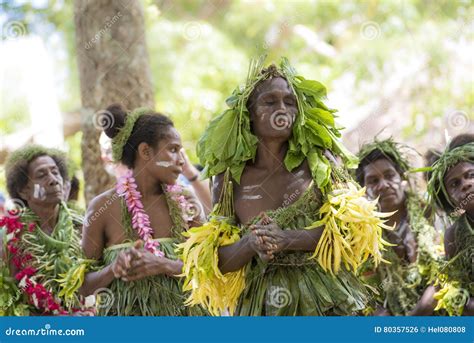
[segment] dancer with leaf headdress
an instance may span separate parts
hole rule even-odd
[[[182,232],[202,221],[200,203],[175,183],[182,170],[184,162],[180,136],[169,118],[150,109],[140,108],[130,112],[125,111],[120,105],[112,105],[107,110],[111,125],[104,128],[105,133],[112,138],[113,159],[122,163],[129,169],[119,180],[115,189],[111,189],[96,197],[91,203],[87,211],[83,234],[83,246],[86,256],[100,262],[103,267],[99,270],[88,274],[81,291],[85,295],[96,294],[103,299],[99,301],[99,314],[128,316],[135,315],[149,316],[156,315],[191,315],[204,313],[200,308],[189,309],[184,306],[185,299],[178,276],[182,269],[182,263],[176,256],[174,251],[176,243],[182,241]]]
[[[474,172],[474,134],[463,134],[454,138],[447,149],[433,165],[428,186],[428,190],[432,205],[445,211],[449,216],[456,218],[454,224],[446,230],[444,242],[447,260],[440,270],[438,281],[441,288],[434,296],[438,301],[437,308],[446,310],[451,315],[474,315]]]
[[[367,188],[367,193],[370,199],[377,199],[380,211],[393,213],[388,219],[387,225],[394,225],[394,230],[384,232],[384,236],[393,246],[387,249],[382,256],[391,263],[381,265],[376,269],[368,263],[364,275],[371,284],[379,289],[380,295],[376,297],[373,306],[364,312],[379,315],[431,315],[436,305],[433,295],[436,291],[433,284],[438,272],[440,257],[440,247],[436,245],[436,232],[431,224],[424,215],[426,207],[418,193],[413,181],[407,176],[411,168],[407,156],[409,148],[390,139],[375,141],[362,146],[358,155],[360,163],[356,171],[356,176],[359,183]]]
[[[38,146],[29,146],[11,153],[6,164],[6,174],[8,191],[16,208],[10,209],[4,217],[0,218],[1,235],[3,230],[4,259],[0,263],[0,287],[2,291],[0,298],[0,314],[5,315],[26,315],[30,314],[49,315],[64,315],[71,314],[90,315],[94,313],[92,304],[89,309],[84,300],[77,292],[83,281],[84,275],[91,263],[83,257],[78,233],[83,219],[69,209],[65,202],[65,183],[68,176],[64,154],[59,151]]]
[[[346,167],[355,167],[358,161],[338,140],[340,132],[335,123],[335,111],[324,104],[327,89],[320,83],[298,75],[285,58],[278,66],[263,67],[264,57],[251,63],[245,86],[237,88],[227,100],[228,110],[212,120],[198,144],[197,151],[207,177],[213,177],[213,201],[215,206],[208,223],[185,233],[188,239],[180,245],[180,253],[184,261],[185,290],[192,292],[187,301],[188,305],[204,305],[214,316],[226,313],[244,315],[351,315],[364,308],[367,300],[367,291],[356,275],[358,267],[370,257],[379,263],[382,249],[383,214],[375,212],[375,203],[366,200],[363,189],[359,188],[348,175],[346,169],[338,166],[337,158],[341,159]]]

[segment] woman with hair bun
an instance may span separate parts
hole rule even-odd
[[[180,152],[182,147],[180,136],[169,118],[150,109],[140,108],[129,113],[119,105],[114,104],[106,108],[111,117],[103,131],[112,139],[113,158],[115,162],[120,162],[128,168],[124,176],[118,180],[116,187],[101,194],[92,200],[88,208],[83,229],[83,248],[87,257],[98,261],[102,267],[88,274],[80,291],[85,295],[93,294],[98,295],[99,315],[143,315],[147,316],[184,315],[198,315],[203,313],[200,308],[188,309],[183,304],[185,299],[178,276],[182,273],[182,262],[176,259],[174,252],[176,243],[182,240],[182,232],[201,221],[199,203],[175,184],[182,171],[184,161]]]

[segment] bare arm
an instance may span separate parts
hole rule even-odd
[[[437,300],[433,298],[436,292],[436,288],[433,286],[429,286],[424,292],[422,296],[412,311],[407,314],[413,316],[429,316],[433,314],[434,309],[437,304]]]
[[[377,306],[377,307],[374,313],[373,312],[373,316],[392,316],[391,312],[387,309],[382,306]]]
[[[206,216],[210,213],[212,209],[211,200],[211,196],[209,186],[209,180],[203,180],[195,179],[197,180],[191,182],[191,186],[192,186],[195,192],[197,197],[202,205]],[[197,170],[196,168],[196,172],[198,172]]]
[[[294,230],[289,230],[283,231],[286,237],[286,248],[283,250],[304,251],[314,251],[321,237],[323,231],[323,227],[321,227],[309,230],[304,229]]]
[[[454,257],[456,253],[455,234],[455,225],[453,225],[447,229],[446,230],[444,239],[444,243],[446,258],[448,260]]]
[[[85,256],[89,259],[100,260],[102,257],[103,251],[105,247],[105,230],[106,222],[104,213],[100,215],[96,215],[103,204],[99,197],[97,197],[92,201],[87,210],[83,228],[83,234],[82,245]],[[126,265],[126,257],[118,255],[123,264],[113,263],[98,271],[87,273],[83,284],[79,290],[80,294],[87,296],[94,293],[94,291],[100,288],[109,286],[111,282],[115,279],[114,268],[117,275],[122,274],[120,268],[121,265]]]
[[[245,236],[235,243],[224,247],[219,248],[218,254],[219,260],[219,268],[222,273],[232,272],[238,270],[250,262],[252,258],[256,255],[255,251],[251,247],[249,243],[249,237]],[[224,173],[214,176],[212,187],[212,203],[215,204],[219,202],[220,197],[223,187]]]
[[[191,180],[190,183],[193,188],[195,193],[203,207],[206,216],[211,212],[212,208],[210,187],[209,180],[199,180],[200,171],[191,163],[186,153],[182,149],[182,152],[185,163],[183,167],[183,175],[189,180]]]
[[[470,297],[470,298],[464,309],[463,314],[463,316],[474,316],[474,297]]]
[[[324,228],[320,227],[308,230],[304,229],[292,230],[283,230],[274,222],[267,225],[253,225],[254,231],[258,236],[262,237],[265,241],[273,246],[272,250],[272,254],[282,251],[314,251],[321,237]]]
[[[299,251],[314,251],[322,233],[322,227],[310,230],[288,230],[284,231],[280,229],[281,235],[273,236],[267,231],[262,231],[258,229],[246,235],[239,241],[234,244],[219,248],[219,267],[222,273],[235,271],[243,267],[250,262],[253,257],[258,254],[262,260],[270,260],[275,252],[286,250]]]
[[[218,254],[219,258],[219,267],[222,273],[226,273],[236,271],[240,269],[250,262],[254,256],[259,255],[264,260],[269,260],[270,256],[267,252],[270,247],[262,238],[260,238],[252,231],[245,235],[237,242],[233,244],[219,248]],[[212,189],[212,201],[214,205],[219,201],[222,190],[224,179],[224,174],[223,173],[214,177]]]
[[[218,203],[220,199],[221,193],[223,188],[224,178],[224,173],[221,173],[221,174],[214,176],[212,180],[212,186],[211,184],[212,190],[212,205],[214,205]]]
[[[445,235],[444,241],[446,257],[448,260],[452,258],[456,255],[455,234],[455,225],[453,225],[447,229]],[[465,307],[463,312],[463,316],[474,316],[474,298],[472,297],[471,296]]]
[[[219,248],[218,254],[219,258],[219,268],[222,273],[226,273],[236,271],[240,269],[250,262],[252,258],[256,255],[256,253],[252,246],[251,239],[250,235],[246,235],[241,239],[237,242],[233,244]]]

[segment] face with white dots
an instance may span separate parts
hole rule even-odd
[[[250,105],[250,116],[254,133],[259,137],[271,137],[289,139],[291,135],[293,125],[298,111],[296,98],[286,80],[280,77],[276,77],[262,82],[258,87],[255,103]]]

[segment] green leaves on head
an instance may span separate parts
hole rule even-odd
[[[331,166],[329,162],[322,154],[325,149],[329,149],[340,156],[351,167],[357,166],[357,159],[337,140],[341,135],[335,124],[335,109],[330,109],[324,104],[327,94],[326,87],[320,82],[306,79],[296,74],[296,70],[291,66],[286,58],[282,58],[279,67],[263,68],[265,55],[258,59],[252,60],[250,64],[245,86],[236,88],[226,102],[229,107],[224,113],[213,119],[198,143],[197,152],[201,162],[205,166],[204,175],[208,177],[222,173],[229,168],[232,177],[236,182],[240,182],[240,178],[246,162],[255,158],[258,141],[257,137],[251,133],[249,113],[246,105],[250,95],[258,83],[279,74],[286,79],[297,99],[298,110],[284,163],[287,170],[291,171],[299,166],[306,158],[309,163],[313,178],[319,187],[323,187],[328,184],[331,176]]]

